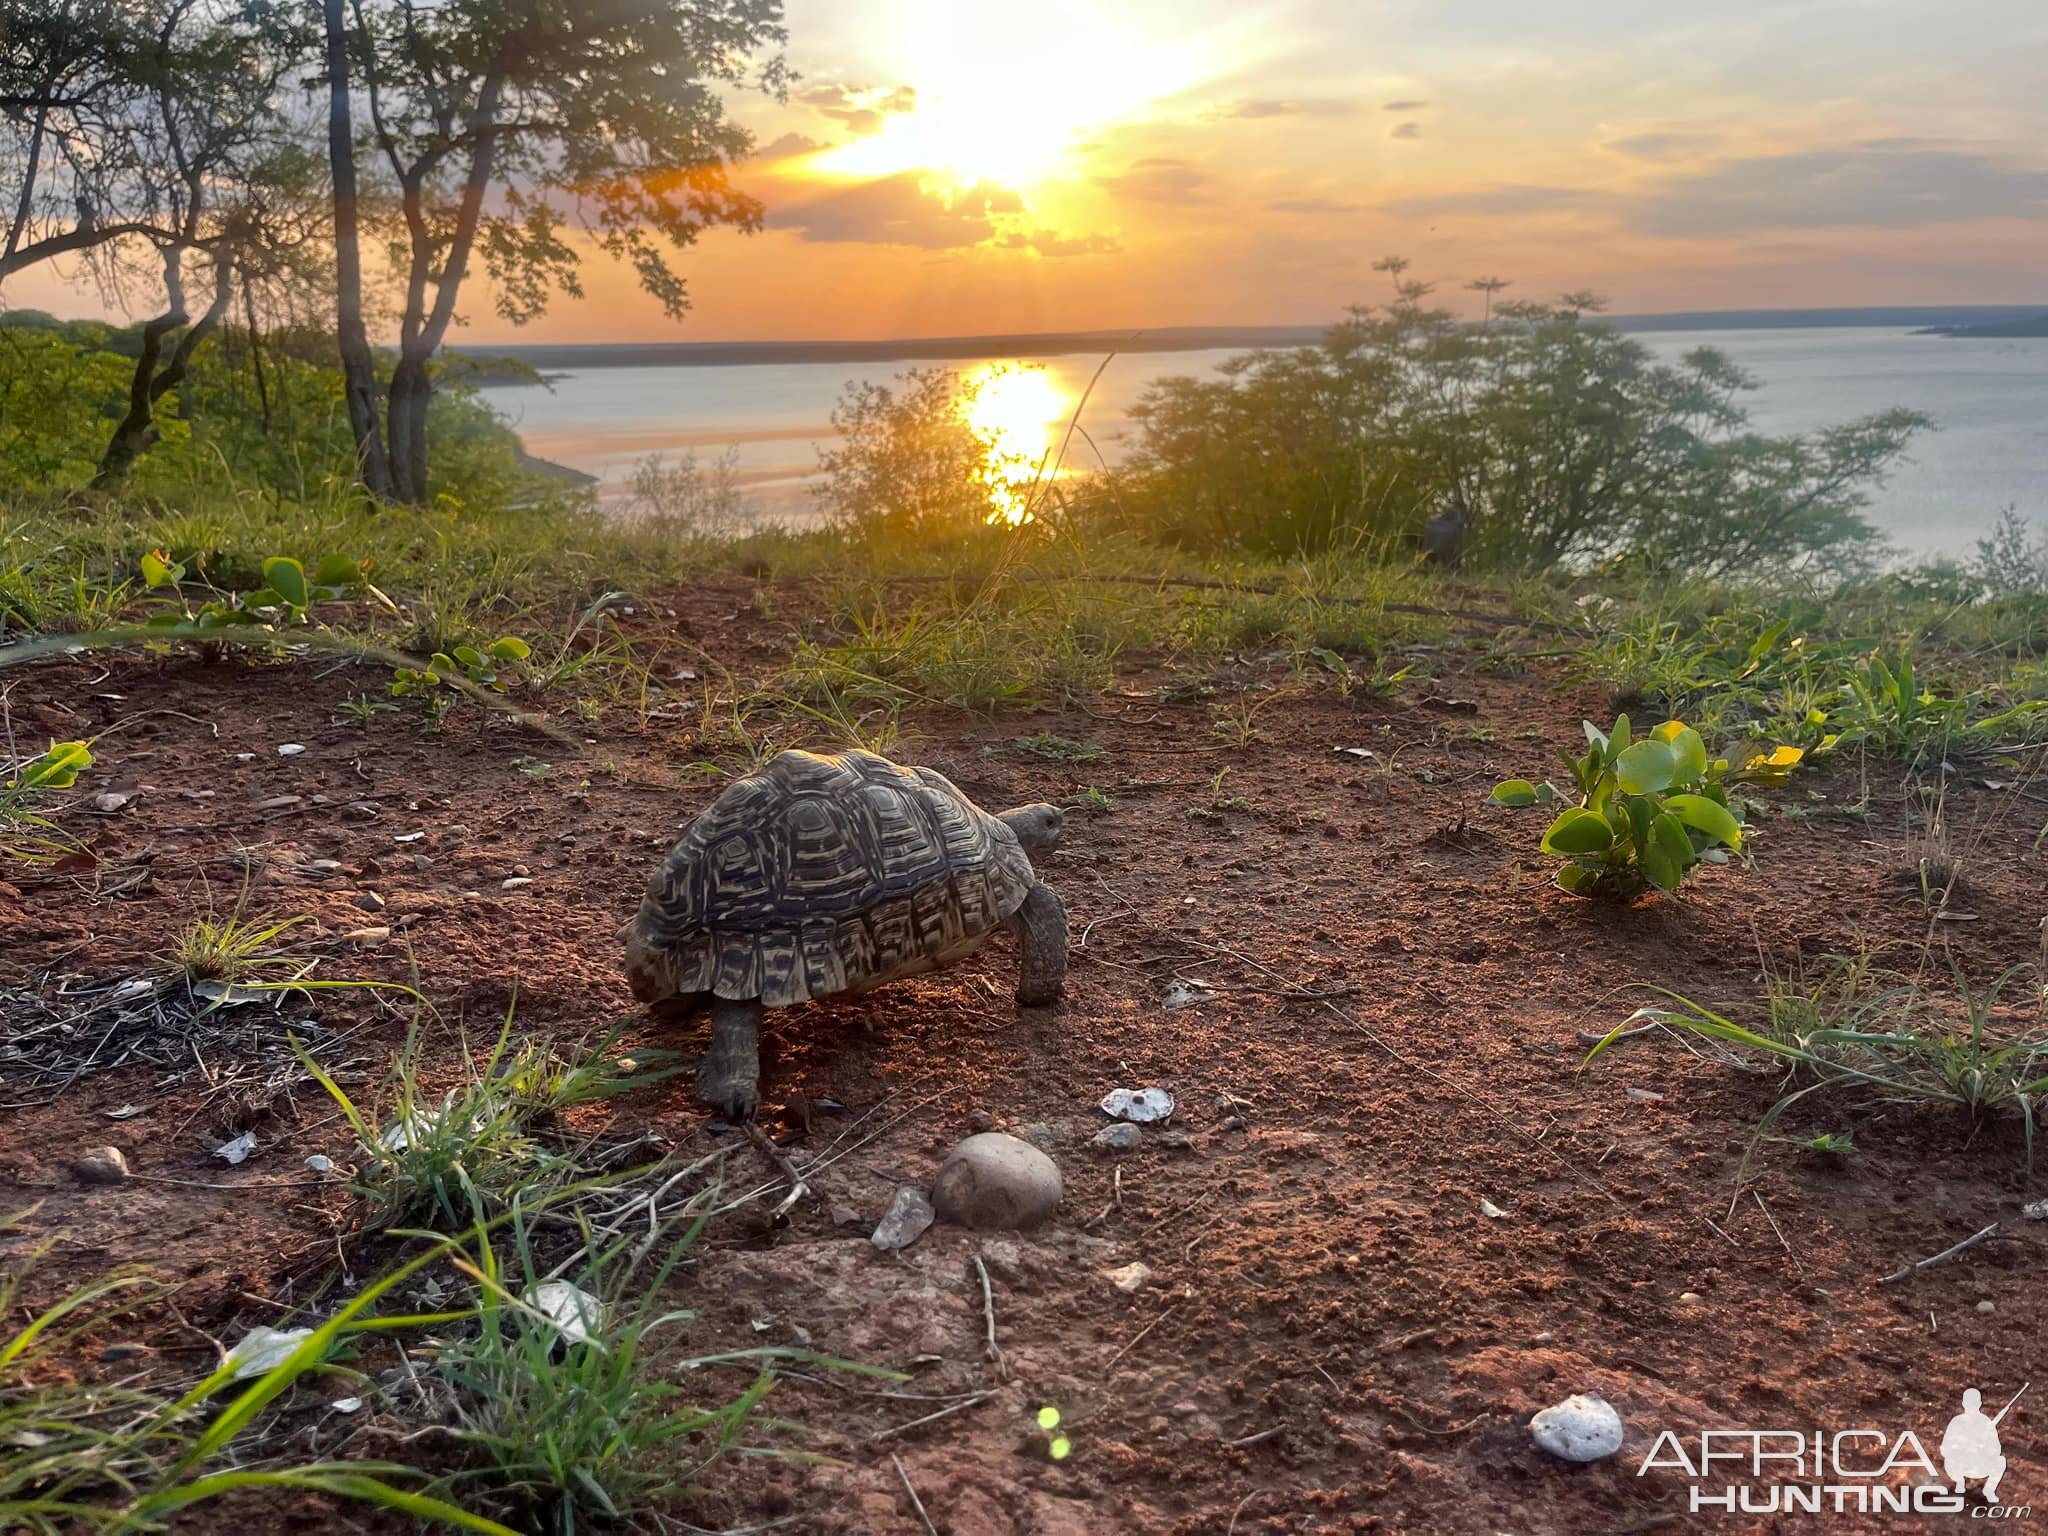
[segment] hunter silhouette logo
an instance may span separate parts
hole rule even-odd
[[[1636,1474],[1679,1472],[1690,1481],[1689,1502],[1691,1512],[1855,1514],[1967,1515],[1972,1520],[2026,1519],[2033,1513],[2028,1505],[1999,1503],[2008,1465],[1999,1427],[2031,1386],[2027,1383],[1994,1415],[1985,1414],[1982,1395],[1974,1386],[1961,1393],[1961,1409],[1949,1422],[1938,1443],[1939,1465],[1915,1429],[1847,1428],[1713,1429],[1688,1437],[1668,1429],[1661,1431]],[[1966,1491],[1971,1483],[1981,1487],[1974,1499]]]
[[[1982,1495],[1987,1504],[1997,1504],[1999,1484],[2007,1468],[1997,1426],[2028,1388],[2025,1384],[1996,1416],[1987,1418],[1981,1411],[1981,1393],[1973,1387],[1963,1393],[1962,1411],[1951,1420],[1941,1440],[1942,1467],[1960,1495],[1967,1481],[1982,1480]]]

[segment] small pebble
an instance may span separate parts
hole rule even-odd
[[[1662,1102],[1664,1095],[1655,1091],[1634,1087],[1629,1087],[1625,1089],[1626,1096],[1635,1101],[1648,1104]]]
[[[1602,1398],[1594,1394],[1576,1394],[1534,1415],[1529,1426],[1538,1446],[1553,1455],[1574,1462],[1592,1462],[1615,1454],[1623,1445],[1624,1429],[1618,1413]]]
[[[278,745],[277,754],[281,757],[293,757],[303,754],[306,750],[305,745],[294,743],[287,743]]]
[[[2026,1204],[2022,1210],[2022,1214],[2026,1219],[2037,1220],[2048,1219],[2048,1200],[2042,1200]]]
[[[319,1174],[325,1174],[333,1171],[334,1165],[331,1159],[324,1155],[314,1154],[304,1159],[304,1166],[309,1170]]]
[[[1126,1294],[1135,1294],[1147,1284],[1154,1272],[1142,1262],[1133,1262],[1122,1267],[1106,1271],[1106,1276],[1119,1292]]]
[[[1064,1194],[1058,1166],[1046,1154],[1028,1142],[995,1131],[969,1136],[952,1151],[934,1182],[931,1203],[939,1217],[968,1227],[1022,1229],[1036,1226],[1052,1214]]]
[[[502,881],[500,889],[506,892],[516,891],[535,884],[531,877],[521,876],[515,876]]]
[[[1137,1126],[1125,1123],[1106,1127],[1091,1138],[1090,1145],[1099,1152],[1118,1153],[1137,1150],[1143,1143],[1143,1134]]]
[[[1680,1294],[1679,1299],[1681,1303],[1694,1304],[1701,1302],[1702,1298],[1699,1293],[1689,1290]]]
[[[1993,1314],[1996,1310],[1995,1303],[1987,1299],[1976,1303],[1976,1310],[1979,1314],[1986,1315]]]
[[[978,1133],[990,1131],[995,1128],[995,1119],[990,1113],[984,1110],[977,1109],[969,1112],[966,1120],[971,1132]]]
[[[129,1176],[129,1168],[125,1156],[119,1148],[111,1146],[101,1146],[88,1149],[69,1164],[72,1173],[84,1183],[108,1185],[124,1182]]]
[[[387,904],[385,898],[375,892],[364,892],[356,898],[355,905],[362,910],[372,913],[384,910]]]

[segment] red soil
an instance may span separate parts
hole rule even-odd
[[[1840,1161],[1766,1144],[1739,1199],[1736,1172],[1780,1079],[1735,1071],[1650,1034],[1582,1070],[1583,1041],[1648,1000],[1643,981],[1728,1004],[1755,998],[1759,972],[1880,941],[1918,955],[1931,926],[1904,874],[1911,835],[1895,768],[1849,761],[1803,773],[1780,799],[1821,813],[1763,820],[1753,867],[1705,868],[1683,897],[1623,908],[1564,897],[1534,847],[1541,815],[1484,808],[1496,778],[1544,773],[1609,701],[1541,670],[1506,679],[1443,647],[1393,699],[1310,691],[1263,709],[1252,743],[1218,741],[1206,700],[1161,697],[1166,673],[1139,660],[1088,708],[998,721],[924,714],[897,755],[936,766],[990,808],[1101,787],[1115,808],[1075,814],[1046,874],[1067,899],[1076,949],[1064,1005],[1020,1018],[1009,946],[853,1002],[772,1014],[764,1043],[763,1124],[795,1149],[830,1146],[847,1122],[797,1112],[829,1098],[883,1133],[812,1176],[818,1197],[773,1229],[762,1201],[716,1224],[682,1283],[691,1354],[789,1341],[915,1375],[905,1393],[995,1389],[984,1403],[877,1442],[933,1403],[871,1396],[868,1381],[785,1379],[769,1403],[844,1469],[724,1461],[690,1522],[908,1536],[921,1530],[891,1452],[942,1532],[1544,1532],[1813,1528],[1688,1514],[1683,1476],[1636,1472],[1659,1430],[1911,1428],[1932,1449],[1966,1385],[1998,1404],[2041,1369],[2040,1231],[2018,1209],[2034,1193],[2016,1123],[1816,1095],[1786,1120],[1787,1135],[1854,1127],[1857,1152]],[[435,736],[408,714],[349,724],[336,707],[382,679],[323,661],[256,667],[128,657],[40,666],[13,685],[16,736],[107,736],[92,783],[140,787],[121,811],[64,817],[102,860],[85,874],[15,874],[0,890],[0,985],[137,968],[201,911],[231,909],[248,875],[251,913],[303,914],[324,975],[406,980],[408,940],[444,1020],[435,1060],[494,1032],[516,990],[518,1029],[574,1039],[631,1012],[613,936],[675,828],[715,792],[688,709],[646,724],[607,717],[583,756],[465,707]],[[202,1358],[188,1325],[220,1337],[274,1321],[333,1253],[347,1205],[325,1190],[262,1187],[348,1140],[323,1095],[253,1104],[131,1069],[82,1079],[49,1103],[0,1111],[0,1201],[61,1244],[35,1271],[34,1295],[129,1261],[183,1284],[177,1310],[129,1325],[174,1377]],[[1045,1139],[1068,1180],[1064,1208],[1041,1233],[982,1237],[940,1227],[895,1257],[865,1239],[899,1184],[926,1181],[955,1140],[990,1123]],[[2040,808],[1970,778],[1949,793],[1975,920],[1937,924],[1934,938],[1980,981],[2040,948]],[[768,675],[788,641],[731,589],[678,596],[675,627],[743,678]],[[1529,1413],[1575,1390],[1605,1394],[1629,1426],[1624,1453],[1586,1468],[1557,1463],[1530,1443]],[[1120,1157],[1090,1148],[1107,1088],[1149,1083],[1179,1095],[1173,1130]],[[682,1153],[717,1145],[682,1079],[617,1101],[589,1127],[654,1128]],[[327,993],[313,1008],[332,1028],[361,1027],[342,1057],[374,1086],[405,1028],[361,993]],[[2012,1499],[2048,1498],[2048,1436],[2037,1391],[2003,1422]],[[65,1164],[95,1143],[121,1145],[135,1171],[222,1186],[80,1187]],[[1879,1278],[1998,1219],[2012,1235],[1893,1286]],[[1091,763],[1048,762],[1015,746],[1038,730],[1102,746]],[[1219,697],[1286,685],[1275,661],[1219,668]],[[1006,1378],[985,1358],[977,1253],[987,1263]],[[1031,1415],[1057,1404],[1074,1454],[1053,1464]],[[219,1136],[251,1128],[262,1149],[238,1169],[208,1155]],[[1167,1011],[1175,978],[1206,979],[1214,998]],[[1154,1275],[1134,1297],[1102,1275],[1136,1259]],[[702,1040],[641,1023],[637,1039],[695,1050]],[[364,948],[342,934],[391,923],[398,937]],[[514,770],[522,754],[554,764],[544,779]]]

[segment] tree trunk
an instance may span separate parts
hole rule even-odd
[[[217,327],[229,307],[232,295],[233,249],[224,245],[215,254],[215,293],[207,311],[181,337],[168,362],[159,369],[164,339],[171,331],[188,324],[182,279],[181,256],[176,250],[166,254],[167,312],[146,324],[142,340],[142,351],[132,372],[128,410],[113,433],[92,481],[93,489],[107,489],[125,478],[141,455],[159,438],[154,413],[159,401],[186,378],[195,348]]]
[[[272,407],[263,363],[261,339],[253,297],[253,284],[245,280],[243,289],[245,321],[250,349],[250,359],[261,412],[259,426],[262,435],[268,437],[272,430]]]
[[[357,180],[354,158],[346,32],[342,0],[323,0],[327,65],[330,81],[329,149],[332,175],[337,292],[337,336],[344,382],[345,401],[362,481],[375,497],[390,499],[395,490],[377,415],[374,364],[363,316],[363,286],[358,234]]]
[[[433,388],[424,355],[401,355],[390,381],[387,426],[395,494],[401,500],[416,505],[425,504],[427,496],[426,418]]]

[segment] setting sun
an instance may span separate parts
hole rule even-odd
[[[904,75],[917,93],[915,110],[889,117],[879,132],[814,157],[810,168],[832,177],[865,178],[916,170],[942,172],[960,187],[991,181],[1019,189],[1068,171],[1071,155],[1092,131],[1143,112],[1148,105],[1214,77],[1232,55],[1215,33],[1147,36],[1129,20],[1104,14],[1100,8],[1057,3],[1021,8],[972,7],[927,0],[902,17]]]
[[[987,487],[992,510],[988,521],[1017,525],[1030,520],[1034,488],[1053,475],[1059,435],[1074,405],[1065,391],[1043,370],[1010,363],[993,363],[976,370],[963,381],[966,425],[984,445],[985,465],[980,475]]]

